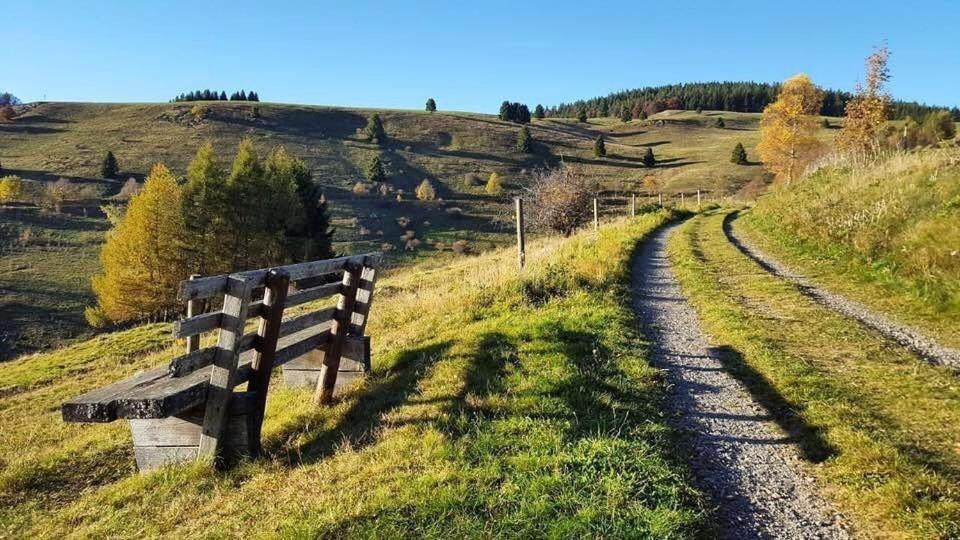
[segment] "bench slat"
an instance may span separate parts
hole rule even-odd
[[[330,308],[319,311],[312,312],[283,321],[280,330],[280,337],[288,336],[314,326],[330,321],[335,312],[335,308]]]
[[[305,289],[288,295],[285,306],[287,308],[295,306],[321,298],[331,296],[340,292],[341,288],[341,284],[338,282]]]
[[[215,329],[220,326],[222,312],[215,312],[207,313],[174,322],[173,335],[176,338],[183,338],[195,335]]]

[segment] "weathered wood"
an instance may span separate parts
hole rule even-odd
[[[286,301],[286,307],[291,307],[295,306],[318,299],[327,297],[339,293],[341,288],[341,283],[337,282],[301,290],[289,295]]]
[[[256,352],[251,363],[251,373],[248,383],[248,390],[253,396],[253,409],[251,416],[249,435],[249,445],[252,455],[260,455],[260,431],[263,421],[270,379],[274,363],[289,284],[289,276],[284,270],[270,270],[265,283],[267,287],[263,297],[264,315],[260,322],[257,333],[260,347]]]
[[[308,313],[283,321],[280,328],[280,336],[283,337],[291,335],[311,327],[327,323],[331,321],[336,312],[336,308],[334,307]]]
[[[173,377],[182,377],[196,370],[210,365],[214,362],[218,348],[215,346],[211,346],[174,358],[170,363],[168,369],[170,373]],[[242,353],[252,349],[259,348],[259,337],[257,333],[253,332],[242,336],[239,344],[238,351]]]
[[[593,200],[594,228],[594,230],[597,231],[599,227],[599,218],[598,201],[595,197]]]
[[[376,268],[369,266],[364,266],[360,274],[358,286],[355,295],[353,310],[350,320],[350,325],[347,334],[353,336],[362,336],[368,322],[373,300],[374,293],[377,274]]]
[[[275,365],[283,365],[294,359],[304,355],[319,347],[325,346],[329,343],[331,336],[331,329],[327,327],[316,333],[305,337],[294,335],[299,338],[295,340],[290,340],[289,344],[277,350],[275,361]]]
[[[698,210],[701,209],[701,193],[700,189],[697,189],[697,204]]]
[[[202,301],[198,300],[191,300],[187,302],[186,316],[188,320],[200,314]],[[187,337],[186,346],[186,352],[190,353],[198,349],[200,342],[199,335],[191,335]],[[189,276],[190,281],[200,278],[200,274],[193,274]],[[219,317],[216,317],[217,325],[219,324]]]
[[[327,274],[332,274],[343,270],[350,265],[362,264],[365,258],[373,258],[379,260],[380,254],[371,254],[367,255],[356,255],[325,260],[307,262],[277,267],[277,269],[287,271],[291,281],[298,281]],[[187,300],[213,297],[225,293],[227,286],[227,276],[213,276],[191,280],[186,280],[181,282],[178,289],[178,299],[185,301]],[[263,286],[269,268],[236,273],[232,275],[253,283],[253,287]]]
[[[191,308],[188,308],[188,318],[174,322],[173,329],[173,336],[176,338],[189,338],[197,336],[202,333],[216,329],[219,327],[221,319],[221,312],[212,312],[194,316],[189,315]],[[191,304],[199,302],[194,299]],[[199,338],[195,341],[199,344]]]
[[[370,336],[347,336],[344,340],[339,369],[340,372],[347,371],[370,371]],[[290,360],[283,365],[284,370],[298,370],[319,371],[323,368],[326,352],[324,348],[315,348]]]
[[[214,457],[218,450],[225,431],[229,402],[233,389],[234,375],[237,368],[243,331],[252,289],[260,284],[241,275],[232,275],[227,278],[226,294],[223,301],[221,328],[218,341],[218,349],[211,367],[204,419],[198,452],[198,457]]]
[[[332,400],[345,336],[346,337],[352,316],[361,269],[360,265],[352,265],[345,268],[340,296],[338,301],[337,310],[331,325],[329,344],[326,349],[327,353],[324,358],[324,363],[317,386],[314,399],[318,404],[329,404]],[[361,266],[364,261],[360,261]]]
[[[61,406],[62,419],[66,422],[110,422],[118,418],[117,403],[118,399],[131,391],[169,377],[166,366],[145,371],[111,385],[93,390],[64,402]]]
[[[524,225],[523,202],[522,197],[517,197],[515,200],[515,215],[517,247],[518,265],[521,270],[523,269],[525,262],[525,236]]]

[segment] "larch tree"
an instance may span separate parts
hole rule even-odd
[[[501,195],[503,192],[502,180],[500,176],[497,172],[492,172],[489,177],[485,187],[485,190],[487,194],[495,196]]]
[[[424,179],[418,186],[415,191],[416,196],[418,200],[425,201],[431,201],[436,199],[436,193],[435,189],[432,184],[428,180]]]
[[[866,75],[864,83],[857,85],[855,96],[846,104],[844,121],[840,132],[837,137],[837,144],[841,151],[856,154],[869,154],[878,152],[881,148],[882,138],[890,107],[890,96],[884,87],[890,78],[888,66],[889,50],[885,44],[875,49],[866,61]]]
[[[218,160],[211,143],[207,142],[200,147],[187,169],[187,181],[183,188],[183,201],[185,249],[191,273],[210,275],[225,273],[231,271],[232,257],[226,250],[225,238],[230,234],[228,227],[231,218],[228,207],[226,180],[226,172]]]
[[[266,192],[260,200],[257,227],[260,233],[262,248],[258,254],[265,265],[273,265],[288,261],[291,257],[290,250],[297,247],[296,232],[302,229],[305,217],[304,208],[297,189],[304,181],[304,177],[310,178],[309,170],[304,162],[288,153],[283,147],[277,147],[265,161],[263,184]]]
[[[250,139],[243,139],[240,144],[226,182],[227,211],[226,216],[228,234],[225,240],[227,244],[227,251],[230,255],[230,271],[246,268],[257,268],[260,234],[258,227],[261,220],[258,214],[261,198],[267,195],[263,190],[264,171],[262,162],[256,152]]]
[[[823,95],[806,74],[798,74],[784,82],[776,100],[764,109],[760,124],[760,141],[757,147],[757,151],[766,168],[779,177],[789,183],[803,173],[804,169],[822,150],[822,144],[816,139],[816,133],[820,123],[819,118]]]
[[[126,212],[116,228],[110,231],[101,253],[102,273],[93,278],[92,285],[97,298],[97,307],[87,309],[87,320],[94,325],[169,316],[181,308],[176,296],[177,285],[188,274],[181,244],[183,230],[182,193],[175,177],[164,165],[158,164],[152,170],[141,191],[131,199]]]
[[[606,156],[605,142],[602,135],[598,135],[595,140],[593,150],[595,157],[602,157]]]

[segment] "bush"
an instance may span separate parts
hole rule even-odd
[[[401,216],[396,219],[397,224],[401,227],[403,228],[407,228],[412,222],[412,221],[409,217],[405,216]]]
[[[0,203],[4,203],[19,200],[24,196],[24,185],[22,180],[17,176],[11,175],[0,179]]]
[[[131,177],[123,185],[115,198],[121,200],[128,200],[139,192],[142,186],[136,179]]]
[[[593,151],[595,157],[602,157],[606,156],[605,142],[602,135],[598,135],[594,143]]]
[[[352,192],[356,195],[365,195],[369,194],[369,186],[362,182],[358,182],[353,185]]]
[[[516,146],[516,150],[521,153],[532,153],[532,138],[528,128],[525,126],[520,129],[517,135]]]
[[[416,189],[416,196],[419,200],[424,201],[433,201],[436,197],[436,192],[433,186],[429,181],[425,179],[419,185]]]
[[[592,217],[592,199],[598,189],[596,183],[577,173],[567,165],[552,170],[548,169],[537,171],[531,190],[532,198],[530,206],[532,224],[541,229],[554,231],[568,236]]]
[[[8,122],[13,120],[15,116],[15,110],[9,105],[0,106],[0,121]]]
[[[720,128],[725,128],[725,123],[722,117],[718,117],[715,122],[715,127]]]
[[[451,207],[446,209],[446,213],[453,219],[459,219],[463,217],[463,210],[458,207]]]
[[[387,178],[384,166],[379,155],[375,155],[371,160],[366,167],[365,174],[368,180],[372,182],[384,182]]]
[[[367,140],[376,144],[382,144],[386,142],[386,135],[383,124],[378,113],[374,113],[368,118],[368,122],[364,130],[364,134]]]
[[[496,172],[492,172],[490,175],[485,188],[486,193],[490,195],[497,196],[503,193],[502,181],[500,176]]]
[[[653,151],[651,147],[647,147],[642,159],[645,166],[650,167],[654,167],[656,164],[656,160]]]
[[[458,240],[453,242],[451,246],[452,251],[458,254],[466,254],[470,252],[470,247],[469,243],[465,240]]]
[[[208,112],[208,108],[204,105],[198,103],[192,106],[190,113],[196,120],[203,120],[207,116]]]
[[[36,202],[40,207],[59,213],[62,211],[62,206],[65,202],[85,199],[95,197],[95,188],[82,186],[67,179],[61,178],[55,182],[47,183],[44,187]]]
[[[467,173],[464,177],[464,182],[467,187],[477,187],[485,184],[482,176],[477,173]]]

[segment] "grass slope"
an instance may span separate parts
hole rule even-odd
[[[535,167],[565,161],[600,181],[607,189],[643,191],[643,178],[653,174],[667,193],[701,188],[721,195],[763,178],[761,167],[729,164],[729,155],[736,141],[742,140],[752,155],[758,115],[728,114],[726,131],[712,127],[714,113],[664,112],[647,122],[595,119],[584,125],[564,119],[535,120],[529,127],[536,142],[533,155],[519,154],[514,147],[519,126],[484,114],[380,110],[389,139],[382,148],[364,141],[358,134],[371,110],[260,103],[210,102],[203,120],[191,114],[192,103],[140,104],[43,103],[30,105],[13,123],[0,123],[0,155],[5,173],[45,182],[65,177],[99,186],[106,198],[117,192],[122,182],[98,178],[103,153],[111,149],[119,159],[122,177],[143,178],[159,160],[181,175],[200,144],[210,139],[222,159],[230,159],[242,137],[251,137],[263,154],[279,144],[309,163],[331,204],[337,248],[343,252],[360,252],[390,248],[399,259],[447,258],[453,241],[466,240],[476,252],[511,243],[510,196],[519,193]],[[26,214],[17,208],[0,208],[4,262],[0,282],[5,298],[0,317],[6,345],[0,345],[0,359],[60,344],[65,339],[89,335],[81,322],[82,305],[90,303],[89,277],[97,271],[98,240],[107,226],[95,200],[67,209],[78,219]],[[364,165],[381,152],[390,172],[390,186],[405,193],[398,203],[396,193],[356,196],[350,189],[363,178]],[[508,192],[499,198],[486,195],[482,184],[493,171],[503,177]],[[433,182],[442,201],[415,201],[413,191],[424,178]],[[592,143],[600,133],[608,137],[609,157],[594,158]],[[645,168],[640,160],[646,147],[653,147],[662,163],[654,169]],[[401,235],[413,230],[422,244],[414,251],[406,251]],[[24,235],[54,239],[55,255],[46,243],[13,241]],[[625,201],[604,207],[607,213],[624,213]],[[466,175],[475,175],[480,185],[468,184]],[[55,295],[67,301],[50,302]]]
[[[194,466],[177,466],[146,475],[134,474],[129,438],[124,425],[63,425],[56,405],[66,397],[163,361],[172,353],[168,349],[167,326],[158,324],[106,335],[62,350],[10,362],[0,373],[0,453],[5,461],[0,478],[0,535],[43,537],[75,536],[231,536],[252,530],[256,535],[398,537],[582,536],[679,538],[703,531],[704,514],[673,451],[673,435],[662,417],[659,379],[646,360],[646,345],[637,333],[629,303],[629,259],[637,242],[671,216],[665,212],[626,220],[569,238],[532,241],[526,270],[517,276],[513,251],[503,250],[433,268],[421,265],[382,280],[370,329],[375,349],[373,375],[332,408],[314,408],[308,392],[273,388],[265,428],[266,459],[249,462],[223,475]]]
[[[960,147],[895,155],[867,163],[836,162],[823,167],[793,186],[782,186],[763,197],[741,222],[752,238],[771,254],[808,274],[827,288],[847,295],[903,321],[920,327],[945,344],[960,348]]]
[[[724,211],[689,220],[670,241],[670,253],[679,279],[716,346],[725,353],[726,365],[799,443],[803,460],[826,487],[826,492],[854,522],[861,533],[869,537],[916,538],[956,538],[960,533],[960,444],[955,427],[960,420],[960,388],[954,372],[932,366],[855,323],[820,306],[783,281],[769,275],[728,242],[722,230]]]

